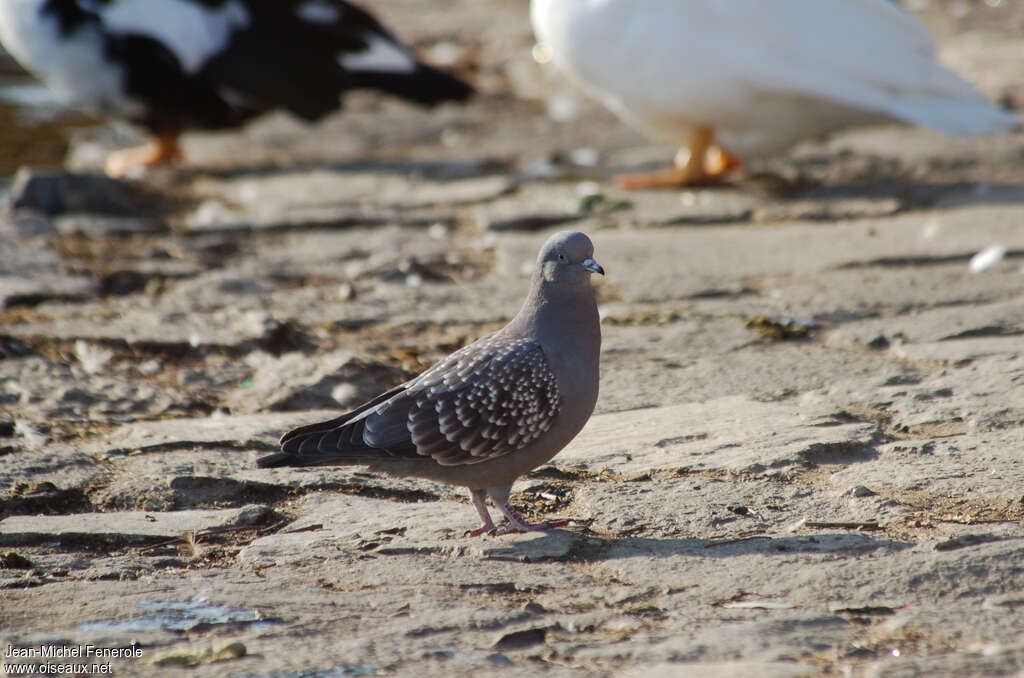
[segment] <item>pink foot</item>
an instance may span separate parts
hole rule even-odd
[[[499,535],[504,534],[517,533],[535,531],[544,531],[558,527],[562,527],[568,524],[568,520],[543,521],[536,523],[530,523],[523,518],[510,503],[506,502],[499,508],[509,522],[498,527],[495,533]]]
[[[463,536],[466,537],[476,537],[485,534],[495,534],[497,527],[492,523],[486,523],[476,529],[466,531]]]
[[[569,524],[569,520],[555,520],[553,521],[543,521],[536,523],[531,523],[523,521],[521,524],[503,524],[494,529],[493,534],[498,535],[521,533],[533,531],[544,531],[559,527],[563,527]]]
[[[570,521],[565,520],[544,521],[536,523],[530,523],[523,518],[508,501],[495,502],[508,522],[499,526],[495,526],[486,508],[485,490],[473,489],[470,494],[482,522],[481,527],[466,531],[463,537],[475,537],[486,534],[495,536],[499,535],[537,531],[544,531],[554,528],[566,526]],[[504,497],[508,496],[507,490],[502,493]]]

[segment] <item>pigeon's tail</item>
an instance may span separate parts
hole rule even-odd
[[[349,423],[350,415],[340,418],[295,429],[284,436],[281,441],[282,451],[262,457],[256,461],[258,468],[301,467],[354,464],[366,463],[371,460],[388,456],[385,452],[369,447],[362,443],[363,421],[359,420]]]
[[[332,420],[314,423],[291,430],[280,439],[281,451],[257,459],[257,467],[262,468],[297,467],[354,464],[364,464],[370,461],[391,456],[388,452],[367,445],[363,439],[365,418],[389,399],[404,390],[404,384],[387,391],[354,410]]]
[[[384,459],[392,459],[394,456],[386,451],[370,447],[361,439],[365,423],[359,420],[349,423],[337,420],[302,427],[288,433],[281,441],[281,452],[259,458],[255,464],[260,468],[280,468],[284,466],[342,466],[348,464],[367,464]]]
[[[286,452],[276,453],[257,459],[257,468],[310,467],[319,466],[367,464],[382,458],[387,458],[387,455],[379,451],[370,451],[365,451],[348,453],[341,451],[318,452],[297,454]]]
[[[260,468],[274,468],[302,465],[294,463],[299,459],[295,456],[287,453],[276,453],[259,458],[256,465]]]
[[[292,451],[285,451],[272,454],[259,458],[257,462],[257,468],[307,467],[318,466],[356,464],[364,464],[388,455],[376,450],[335,450],[321,451],[315,450],[298,452]],[[297,442],[295,447],[301,445],[306,439]]]

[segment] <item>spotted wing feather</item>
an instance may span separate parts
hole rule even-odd
[[[493,335],[457,352],[413,381],[392,406],[366,418],[363,438],[367,445],[387,449],[395,433],[396,415],[403,416],[407,439],[418,456],[430,456],[440,465],[457,465],[478,463],[524,447],[549,430],[559,411],[558,382],[539,343],[528,339],[511,339]]]

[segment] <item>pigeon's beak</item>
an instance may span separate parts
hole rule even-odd
[[[603,275],[606,273],[603,268],[594,258],[588,258],[581,262],[585,270]]]

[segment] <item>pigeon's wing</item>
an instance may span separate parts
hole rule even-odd
[[[558,384],[540,344],[525,338],[510,338],[497,334],[483,338],[449,356],[418,377],[383,394],[354,411],[333,420],[301,427],[286,434],[281,440],[282,452],[259,459],[260,467],[328,465],[394,459],[420,459],[428,457],[445,466],[476,463],[520,449],[550,429],[560,409]]]
[[[431,457],[441,466],[477,463],[521,449],[550,429],[559,411],[559,391],[557,381],[540,344],[530,339],[504,337],[499,334],[486,337],[456,352],[411,382],[407,389],[366,418],[362,438],[367,445],[405,456]]]

